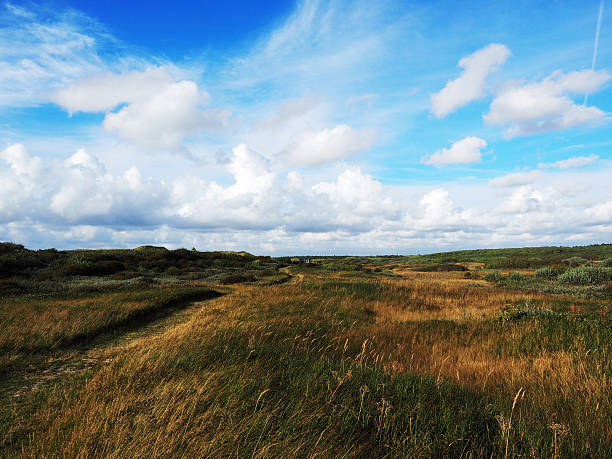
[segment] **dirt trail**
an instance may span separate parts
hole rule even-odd
[[[53,383],[62,376],[75,375],[102,365],[111,361],[113,356],[123,351],[125,345],[137,339],[160,334],[190,319],[196,311],[220,297],[185,303],[184,305],[153,313],[142,326],[130,330],[103,335],[91,342],[47,354],[32,356],[32,363],[14,373],[3,381],[0,390],[0,401],[15,402],[30,392],[34,390]]]

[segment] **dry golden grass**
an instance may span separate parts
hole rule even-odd
[[[201,457],[238,456],[267,457],[387,454],[429,457],[437,455],[487,457],[499,455],[530,457],[573,455],[603,457],[612,443],[609,341],[595,348],[578,334],[558,343],[554,332],[572,333],[565,328],[546,328],[545,318],[504,323],[493,319],[506,304],[532,301],[545,308],[556,308],[559,297],[502,290],[489,284],[457,278],[457,273],[423,273],[407,279],[347,278],[340,273],[322,275],[302,273],[287,284],[263,287],[241,285],[197,311],[189,320],[158,335],[143,337],[107,351],[108,362],[90,374],[86,382],[53,388],[30,418],[20,417],[7,444],[26,457],[152,457],[175,456]],[[420,431],[409,427],[397,403],[389,401],[394,392],[377,392],[410,374],[427,374],[435,384],[456,386],[484,400],[500,424],[491,445],[469,444],[463,452],[434,436],[418,437]],[[430,407],[432,416],[446,404]],[[587,300],[572,299],[570,303],[580,305]],[[594,305],[604,307],[605,302],[592,300]],[[418,444],[410,445],[410,438],[418,439]]]

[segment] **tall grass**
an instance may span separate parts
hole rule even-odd
[[[18,453],[28,457],[67,456],[160,457],[164,456],[263,457],[320,456],[459,457],[609,457],[612,442],[610,390],[612,326],[606,302],[513,291],[470,280],[429,278],[409,279],[349,278],[330,275],[303,274],[291,282],[272,286],[236,286],[233,292],[198,310],[190,320],[157,336],[140,339],[125,346],[123,352],[76,383],[59,385],[45,393],[30,392],[26,404],[35,407],[31,416],[21,417],[4,411],[6,430],[1,443],[8,455]],[[555,313],[500,316],[500,311],[509,304]]]
[[[91,295],[73,299],[51,299],[28,296],[24,298],[5,298],[0,304],[0,377],[5,375],[34,353],[46,353],[90,340],[104,333],[119,329],[123,327],[133,328],[152,314],[165,311],[190,301],[210,298],[218,296],[217,292],[208,287],[178,286],[167,286],[124,292]]]

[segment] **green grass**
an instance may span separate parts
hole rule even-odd
[[[178,302],[207,298],[211,287],[180,284],[181,273],[164,272],[150,278],[165,285],[98,293],[72,289],[66,295],[33,293],[3,298],[0,317],[11,329],[0,336],[0,343],[8,353],[20,355],[19,365],[41,365],[41,371],[19,387],[19,398],[10,394],[16,388],[0,387],[0,456],[51,457],[111,456],[118,457],[369,457],[611,457],[612,318],[609,314],[609,284],[567,285],[550,276],[535,276],[532,268],[512,274],[515,268],[491,271],[496,275],[466,279],[462,273],[433,268],[416,273],[407,258],[373,257],[326,258],[310,266],[293,265],[281,272],[267,265],[268,261],[241,256],[249,261],[239,270],[225,270],[225,274],[260,272],[255,280],[225,288],[228,293],[188,312],[184,322],[168,322],[166,328],[125,341],[99,344],[96,364],[78,371],[61,373],[37,385],[48,358],[69,358],[79,345],[111,331],[120,336],[127,330],[136,330],[156,312],[173,311]],[[589,249],[558,252],[563,259],[600,252]],[[145,248],[135,252],[168,257],[165,250]],[[504,256],[532,256],[530,252],[503,252]],[[540,251],[541,258],[556,247]],[[472,275],[479,268],[469,265]]]
[[[0,378],[19,367],[25,362],[30,354],[43,354],[89,341],[105,333],[137,327],[151,315],[171,309],[190,301],[208,299],[220,295],[217,291],[207,287],[177,286],[179,287],[160,287],[109,294],[98,294],[83,297],[59,299],[37,298],[31,295],[24,298],[5,298],[0,304],[0,321],[3,325],[0,331]]]

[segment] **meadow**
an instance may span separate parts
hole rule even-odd
[[[120,251],[30,251],[18,245],[3,244],[0,256],[0,319],[3,325],[0,335],[0,456],[13,457],[599,457],[612,457],[612,316],[612,245],[467,251],[415,256],[353,257],[314,257],[309,264],[293,258],[256,257],[246,253],[175,251],[149,247]]]

